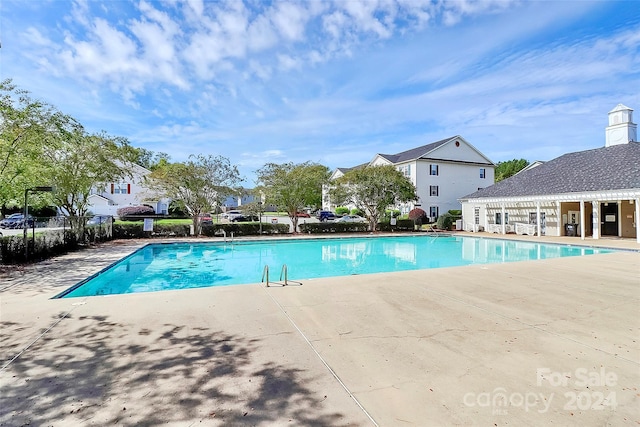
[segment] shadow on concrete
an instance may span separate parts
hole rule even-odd
[[[295,425],[316,426],[352,425],[341,415],[326,407],[322,390],[312,391],[304,383],[315,380],[295,367],[295,361],[283,359],[282,363],[258,363],[254,355],[261,352],[261,340],[231,335],[218,331],[165,324],[156,326],[151,330],[114,322],[103,316],[73,318],[68,317],[0,373],[2,400],[0,408],[0,425],[154,425],[175,423],[179,425],[278,425],[291,422]],[[18,332],[20,325],[6,322],[2,327],[5,336]]]

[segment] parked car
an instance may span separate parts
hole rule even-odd
[[[360,223],[364,223],[368,221],[365,218],[358,215],[345,215],[340,218],[336,221],[339,222]]]
[[[207,213],[204,213],[199,215],[200,223],[203,225],[209,225],[213,224],[213,220],[211,214]]]
[[[0,221],[0,227],[3,228],[14,228],[9,225],[14,225],[12,224],[19,220],[17,219],[19,218],[21,219],[23,215],[19,213],[15,213],[8,216],[1,220]]]
[[[231,221],[233,221],[233,219],[239,216],[242,216],[242,212],[237,210],[232,210],[222,214],[222,218]]]
[[[241,215],[236,217],[232,219],[231,218],[231,222],[250,222],[259,221],[259,217],[256,215]]]
[[[20,213],[16,213],[11,215],[0,221],[0,228],[18,229],[24,227],[24,215]],[[27,226],[31,228],[34,224],[34,219],[30,214],[27,219]]]
[[[316,214],[317,219],[323,222],[329,220],[334,220],[337,218],[336,214],[330,211],[318,211]]]
[[[296,212],[295,216],[299,218],[310,218],[310,215],[308,213],[302,212]]]
[[[102,215],[96,215],[87,221],[87,225],[99,225],[108,223],[111,217],[110,216]]]

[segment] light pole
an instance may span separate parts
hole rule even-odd
[[[259,232],[261,236],[262,234],[262,224],[261,220],[262,210],[262,202],[260,201],[258,201],[259,217]]]
[[[25,262],[27,261],[28,257],[27,231],[28,227],[28,192],[53,192],[55,187],[49,186],[35,186],[37,187],[29,188],[25,189],[24,198],[24,207],[23,230],[23,236],[25,256]]]

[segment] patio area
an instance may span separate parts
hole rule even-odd
[[[2,366],[0,373],[0,425],[225,425],[293,426],[558,425],[631,425],[640,423],[640,315],[640,254],[635,240],[607,239],[581,241],[572,237],[516,237],[521,240],[593,245],[634,250],[592,256],[306,280],[302,286],[269,287],[256,284],[148,293],[53,300],[49,298],[124,256],[149,241],[116,242],[58,258],[0,275],[0,306]]]

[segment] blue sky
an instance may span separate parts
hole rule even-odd
[[[1,1],[1,75],[82,122],[89,131],[101,131],[128,138],[134,146],[167,153],[176,161],[185,160],[189,154],[221,154],[238,165],[252,187],[255,170],[267,162],[319,162],[332,168],[352,166],[369,161],[377,153],[394,153],[459,134],[495,162],[517,158],[548,160],[566,152],[602,147],[608,112],[619,102],[640,111],[640,1],[429,1],[425,0],[271,1],[81,1]]]

